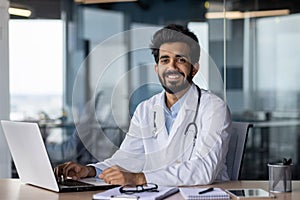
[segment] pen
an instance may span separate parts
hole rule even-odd
[[[208,192],[213,191],[214,188],[210,188],[203,190],[198,193],[199,194],[203,194]]]
[[[140,197],[139,196],[131,195],[112,195],[110,198],[110,200],[138,200]]]

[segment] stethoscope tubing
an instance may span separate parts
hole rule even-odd
[[[195,145],[198,133],[198,128],[196,122],[196,121],[198,114],[200,105],[201,93],[201,89],[197,86],[196,86],[198,93],[197,105],[195,114],[192,122],[189,123],[186,128],[184,134],[186,136],[188,132],[189,129],[193,126],[195,130],[194,132],[193,143],[192,150],[190,154],[189,159],[190,160],[195,147]],[[156,112],[154,112],[153,127],[153,137],[156,138],[157,138],[158,133],[157,129],[156,120]]]
[[[195,132],[194,130],[194,135],[193,140],[192,149],[188,160],[190,160],[195,147],[197,137],[198,133],[198,128],[196,123],[196,119],[198,115],[200,104],[201,94],[201,90],[197,85],[196,88],[197,86],[198,95],[196,111],[192,122],[189,123],[186,128],[184,134],[186,136],[191,126],[194,126]]]

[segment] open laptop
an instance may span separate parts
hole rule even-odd
[[[57,181],[54,174],[42,137],[38,124],[35,123],[7,121],[1,120],[1,124],[13,159],[18,173],[21,181],[23,183],[29,184],[43,188],[57,192],[71,192],[76,191],[99,190],[104,190],[116,187],[115,185],[111,185],[106,183],[102,180],[97,178],[86,178],[79,181],[67,180],[62,183]]]

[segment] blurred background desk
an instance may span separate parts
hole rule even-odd
[[[0,199],[7,200],[25,200],[32,199],[55,200],[91,200],[94,193],[95,194],[101,191],[82,192],[62,193],[57,193],[49,191],[35,187],[29,185],[21,184],[19,179],[0,179]],[[235,188],[262,188],[268,190],[268,181],[232,181],[228,182],[216,183],[211,186],[213,187],[219,187],[224,189]],[[293,181],[293,191],[290,193],[284,193],[276,194],[276,200],[300,200],[300,181]],[[166,199],[175,200],[183,200],[183,197],[178,193]],[[203,187],[208,187],[206,186],[200,186]]]

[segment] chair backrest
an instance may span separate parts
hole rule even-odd
[[[227,169],[230,180],[238,180],[240,175],[240,170],[243,157],[246,144],[247,136],[250,127],[252,127],[252,124],[244,122],[232,122],[231,129],[231,136],[229,144],[228,152],[226,158]]]

